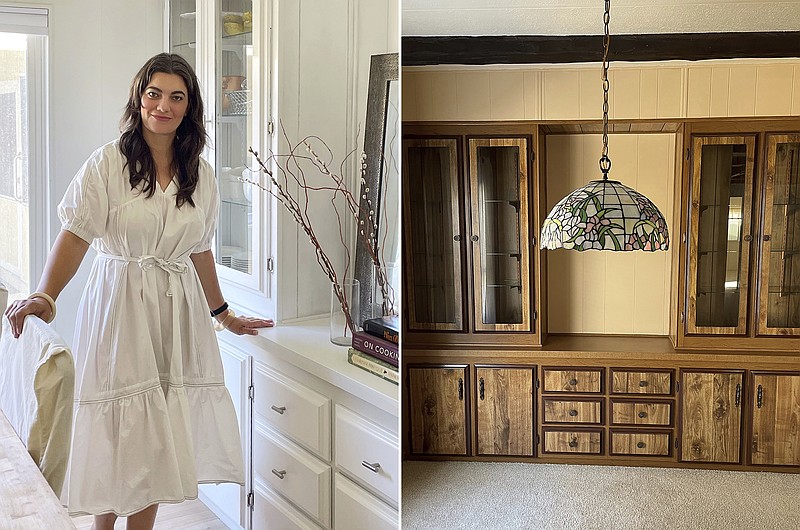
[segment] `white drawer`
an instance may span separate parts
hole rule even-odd
[[[275,431],[270,430],[266,425],[256,421],[253,436],[253,462],[254,478],[261,481],[292,502],[325,527],[330,527],[331,515],[331,468],[327,465]]]
[[[400,484],[398,440],[396,436],[361,416],[340,405],[335,406],[335,461],[338,468],[351,477],[383,496],[397,507]]]
[[[260,483],[256,483],[254,490],[253,530],[320,530],[321,527],[295,508],[287,501]]]
[[[399,528],[399,521],[398,512],[365,491],[342,475],[337,473],[335,477],[335,505],[334,528],[338,530],[394,530]]]
[[[306,387],[260,362],[255,362],[253,374],[255,391],[254,400],[254,411],[277,429],[297,442],[320,455],[326,460],[330,460],[331,436],[331,428],[330,424],[331,410],[330,399]]]

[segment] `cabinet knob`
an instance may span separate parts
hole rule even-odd
[[[763,238],[764,241],[770,241],[771,238],[770,235],[764,235]]]
[[[743,239],[745,240],[743,241],[750,242],[752,240],[752,236],[750,234],[746,234]]]
[[[279,407],[275,405],[273,405],[272,404],[271,409],[279,414],[283,415],[286,409],[286,407],[285,406]]]
[[[571,416],[573,417],[578,415],[578,411],[574,409],[573,409],[569,411],[569,416]]]
[[[460,234],[457,234],[453,236],[454,241],[460,242],[461,240],[462,239]]]
[[[279,471],[275,469],[272,469],[271,472],[280,479],[283,480],[286,474],[286,470],[283,470]]]
[[[643,411],[641,411],[638,413],[638,417],[641,418],[646,418],[647,416],[647,412]]]
[[[569,447],[574,448],[578,446],[577,438],[574,438],[568,443]]]
[[[574,379],[570,379],[568,382],[569,385],[573,386],[577,385],[578,381],[577,379],[573,378]]]
[[[476,235],[472,235],[471,238],[471,239],[473,242],[477,242],[479,239],[480,238]]]
[[[641,448],[639,449],[645,448],[646,445],[645,442],[640,441],[640,442],[637,443],[637,448]]]
[[[366,461],[362,461],[362,466],[363,466],[371,471],[375,473],[378,473],[380,469],[381,468],[380,463],[370,463]]]
[[[646,387],[649,385],[648,381],[644,380],[640,380],[638,384],[639,387]]]

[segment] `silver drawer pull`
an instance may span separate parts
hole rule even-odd
[[[643,411],[641,411],[638,413],[638,417],[641,418],[646,418],[647,416],[647,412]]]
[[[569,411],[569,416],[571,416],[573,417],[578,415],[578,411],[574,409],[573,409]]]
[[[637,443],[637,448],[641,448],[639,449],[645,448],[646,445],[645,442],[640,441],[640,442]]]
[[[380,469],[380,463],[370,463],[366,461],[362,461],[362,466],[363,466],[371,471],[375,473],[378,473]]]
[[[286,406],[278,407],[276,405],[272,405],[271,408],[273,410],[279,414],[283,415],[286,409]]]
[[[272,469],[271,472],[280,479],[283,480],[286,474],[286,470],[279,471],[275,469]]]
[[[639,387],[647,387],[649,384],[649,382],[645,380],[640,380],[638,384]]]

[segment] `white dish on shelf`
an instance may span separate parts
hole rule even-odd
[[[181,13],[179,14],[180,18],[186,19],[189,20],[194,20],[196,16],[196,12],[188,12],[186,13]]]

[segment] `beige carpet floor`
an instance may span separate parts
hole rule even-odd
[[[800,530],[800,475],[774,473],[544,464],[404,461],[402,471],[402,529],[524,529],[547,530],[577,529],[630,530]]]

